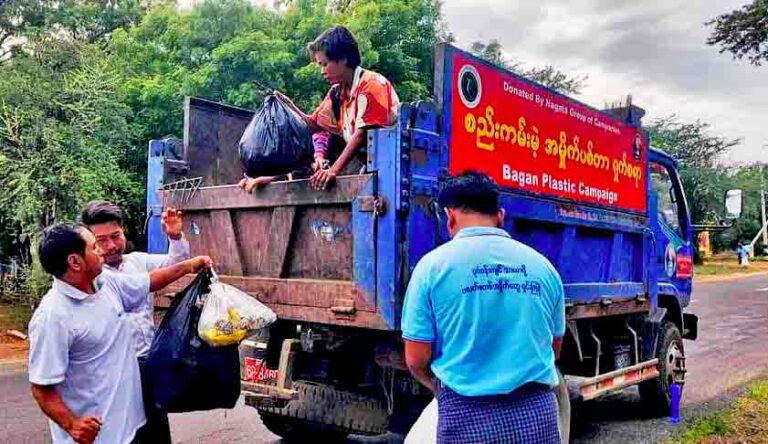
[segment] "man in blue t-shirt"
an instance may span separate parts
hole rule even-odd
[[[408,366],[415,378],[435,392],[438,399],[438,443],[490,442],[518,442],[559,443],[556,397],[552,389],[559,383],[555,363],[565,331],[564,295],[562,282],[556,270],[546,258],[531,248],[512,239],[503,229],[504,211],[499,208],[499,191],[492,179],[480,173],[468,172],[447,180],[441,189],[438,201],[447,216],[447,227],[452,240],[426,255],[416,266],[408,287],[402,317],[402,328]]]

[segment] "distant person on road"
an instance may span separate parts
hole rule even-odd
[[[362,149],[367,144],[367,131],[373,128],[390,126],[396,124],[399,105],[399,99],[393,86],[383,75],[362,68],[360,51],[356,39],[348,29],[342,26],[334,26],[324,32],[308,46],[309,55],[319,66],[326,81],[332,85],[324,100],[312,114],[306,115],[285,95],[278,93],[279,97],[306,121],[313,133],[314,159],[311,169],[311,185],[317,189],[325,189],[340,174],[357,174],[366,166]],[[243,179],[239,185],[247,192],[274,181],[287,179],[289,176],[265,176]]]
[[[124,230],[123,214],[121,208],[111,202],[101,201],[93,201],[87,204],[81,215],[81,220],[94,234],[104,258],[105,268],[111,271],[125,273],[147,273],[153,270],[178,263],[190,257],[190,249],[188,241],[184,238],[181,212],[172,208],[166,209],[161,218],[162,229],[169,239],[169,250],[165,255],[136,252],[126,253],[127,242]],[[148,292],[141,303],[126,312],[127,319],[134,325],[133,342],[140,367],[143,387],[145,392],[144,403],[147,422],[138,435],[140,442],[159,444],[171,444],[170,428],[167,414],[154,408],[152,401],[149,397],[148,380],[151,376],[145,370],[146,359],[156,331],[154,320],[154,295]]]
[[[42,300],[29,323],[30,352],[29,361],[29,379],[33,396],[42,410],[51,419],[50,429],[53,443],[132,443],[137,430],[145,423],[139,368],[132,342],[133,326],[127,318],[126,311],[134,309],[144,302],[148,293],[163,288],[185,275],[213,265],[209,257],[199,257],[148,273],[117,273],[104,269],[102,253],[93,233],[84,226],[71,224],[58,224],[48,228],[42,233],[38,249],[40,261],[44,269],[54,277],[52,287]]]
[[[740,267],[746,268],[750,266],[749,261],[750,246],[744,241],[740,241],[738,246],[737,253]]]
[[[414,377],[434,392],[438,401],[437,443],[559,443],[558,407],[554,390],[559,381],[555,363],[565,331],[564,290],[558,273],[546,258],[529,247],[514,240],[503,230],[504,210],[499,208],[499,191],[490,177],[479,173],[468,172],[447,180],[440,190],[438,202],[445,212],[448,230],[452,240],[424,256],[415,267],[408,286],[403,310],[402,323],[407,365]]]

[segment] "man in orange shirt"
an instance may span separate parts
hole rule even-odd
[[[357,42],[351,32],[343,26],[334,26],[323,33],[308,46],[310,57],[320,66],[323,76],[332,86],[322,103],[312,114],[308,115],[299,110],[287,96],[277,93],[295,112],[307,122],[314,134],[315,161],[312,166],[311,185],[318,189],[323,189],[339,175],[345,173],[357,174],[365,164],[360,149],[366,145],[368,129],[393,125],[397,122],[399,99],[392,84],[382,75],[362,68],[360,53]],[[242,179],[240,187],[248,191],[270,182],[281,179],[281,176]],[[333,138],[342,138],[344,145],[340,152],[334,152]]]

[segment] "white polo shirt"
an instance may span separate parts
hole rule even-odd
[[[102,418],[103,425],[95,443],[127,444],[132,441],[137,430],[146,422],[144,411],[138,363],[132,344],[132,326],[128,320],[125,311],[141,304],[149,291],[150,281],[148,274],[130,274],[105,271],[99,278],[97,292],[89,295],[56,278],[51,290],[44,296],[29,325],[30,352],[29,361],[29,382],[39,385],[55,386],[67,407],[78,417],[89,415]],[[74,443],[71,437],[51,420],[50,429],[54,443]]]
[[[159,268],[170,266],[187,259],[190,257],[190,249],[188,241],[183,238],[179,240],[169,239],[169,250],[167,255],[151,254],[140,252],[134,252],[123,255],[121,264],[116,268],[105,265],[105,269],[127,273],[147,273]],[[147,355],[154,337],[156,329],[154,321],[154,293],[148,293],[142,303],[134,309],[127,311],[128,318],[134,326],[133,343],[138,357],[143,357]]]

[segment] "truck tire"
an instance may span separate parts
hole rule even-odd
[[[299,398],[291,401],[283,407],[261,407],[257,409],[264,424],[270,431],[288,440],[304,441],[309,437],[313,440],[327,441],[340,440],[350,434],[375,435],[386,433],[389,420],[389,415],[379,400],[350,392],[341,391],[327,385],[308,382],[293,382],[293,388],[299,392]]]
[[[311,423],[307,421],[280,415],[259,411],[259,415],[263,424],[270,432],[281,437],[287,442],[294,442],[298,443],[309,442],[314,439],[320,442],[327,442],[331,443],[344,441],[348,434],[344,432],[333,430],[333,426],[322,424]]]
[[[684,349],[682,336],[677,326],[671,322],[667,322],[663,326],[658,338],[656,357],[659,361],[657,367],[659,374],[659,378],[643,382],[639,386],[639,390],[642,401],[646,404],[649,412],[657,416],[668,416],[670,412],[671,400],[670,387],[675,379],[675,357],[684,356]]]

